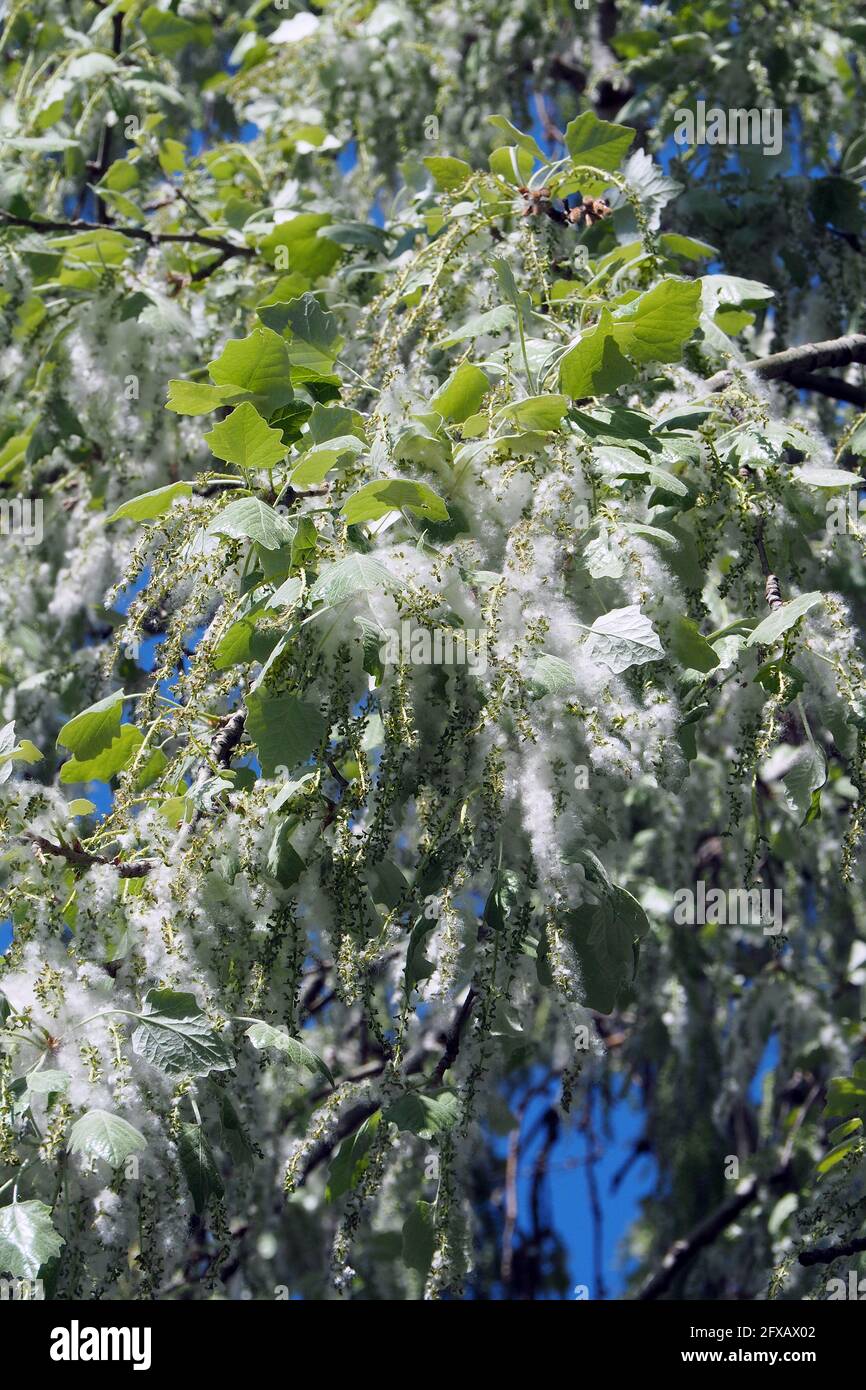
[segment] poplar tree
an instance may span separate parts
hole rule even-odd
[[[859,507],[865,452],[862,9],[842,3],[513,0],[337,0],[308,10],[263,3],[10,0],[0,34],[0,522],[0,917],[12,939],[0,962],[0,1275],[41,1284],[52,1299],[392,1299],[572,1297],[574,1276],[548,1190],[561,1141],[583,1135],[589,1184],[573,1174],[587,1226],[600,1219],[597,1168],[618,1106],[637,1106],[653,1175],[629,1235],[629,1298],[813,1298],[863,1250],[865,896],[863,892],[864,549]],[[699,101],[758,133],[734,113],[779,113],[782,145],[678,142]],[[703,909],[682,921],[674,906],[691,893]],[[581,1283],[605,1296],[601,1267]],[[738,911],[711,911],[713,889]]]

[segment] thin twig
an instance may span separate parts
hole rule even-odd
[[[165,233],[152,231],[148,228],[112,225],[109,230],[130,238],[143,241],[152,246],[170,243],[191,243],[223,251],[226,259],[232,256],[256,257],[257,252],[254,248],[229,241],[222,237],[196,232]],[[64,221],[28,218],[0,209],[0,223],[11,226],[17,226],[41,232],[104,232],[107,228],[102,224],[76,219]]]
[[[95,865],[109,865],[115,868],[121,878],[133,878],[144,877],[157,865],[157,861],[149,860],[122,862],[117,858],[112,858],[87,852],[77,841],[75,847],[54,843],[44,837],[30,834],[25,837],[46,854],[63,858],[75,867],[89,868]]]

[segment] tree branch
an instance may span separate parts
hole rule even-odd
[[[832,398],[856,405],[862,409],[866,409],[866,387],[848,382],[841,378],[833,376],[822,376],[809,372],[791,371],[786,379],[791,385],[799,389],[817,392]]]
[[[802,379],[816,368],[845,366],[855,363],[866,363],[866,334],[849,334],[839,338],[818,343],[803,344],[743,365],[742,370],[750,371],[764,380],[783,380],[796,385],[795,377]],[[708,392],[717,392],[726,388],[734,380],[735,369],[726,369],[715,374],[707,383]],[[824,378],[817,378],[808,389],[819,389],[818,382],[823,386]]]
[[[340,1143],[352,1133],[379,1108],[380,1102],[373,1098],[356,1103],[342,1116],[332,1135],[322,1140],[308,1153],[295,1182],[295,1188],[302,1186],[313,1171],[323,1163]],[[448,1031],[443,1052],[430,1080],[431,1085],[439,1085],[445,1073],[455,1060],[459,1050],[462,1031],[479,994],[471,985],[464,1001],[454,1018]],[[412,1055],[406,1057],[406,1074],[411,1075],[422,1070],[426,1051],[423,1045]],[[381,1057],[364,1069],[364,1079],[381,1074],[385,1067],[385,1058]],[[356,1079],[348,1076],[345,1080]]]
[[[852,1256],[866,1250],[866,1237],[857,1237],[845,1242],[841,1242],[834,1245],[801,1252],[798,1256],[799,1263],[804,1266],[811,1266],[819,1264],[828,1264],[839,1258]]]
[[[46,854],[62,857],[73,866],[86,869],[96,865],[109,865],[115,868],[121,878],[134,878],[143,877],[158,866],[158,861],[149,859],[125,862],[116,857],[112,858],[86,851],[76,839],[73,846],[57,844],[39,835],[27,835],[27,839]],[[246,709],[242,707],[226,720],[211,742],[211,751],[215,760],[221,766],[228,769],[235,751],[243,736],[246,719]],[[202,780],[206,780],[207,771],[204,767]],[[182,833],[178,843],[184,838]]]
[[[117,858],[112,858],[87,852],[76,840],[75,848],[64,844],[56,844],[41,836],[29,834],[26,838],[46,854],[62,857],[69,863],[76,867],[87,868],[97,865],[109,865],[116,868],[121,878],[136,878],[145,876],[157,865],[155,860],[146,860],[122,862]]]
[[[441,1084],[445,1073],[455,1062],[460,1047],[462,1031],[478,997],[478,993],[474,986],[470,986],[463,1004],[456,1015],[446,1036],[445,1046],[443,1052],[431,1077],[431,1084],[436,1085]]]
[[[168,233],[156,232],[144,227],[114,226],[107,228],[102,224],[76,219],[65,221],[27,218],[0,209],[0,224],[27,228],[40,232],[82,232],[111,230],[129,238],[143,241],[152,246],[169,243],[191,243],[224,252],[221,262],[235,256],[255,257],[258,253],[254,248],[229,241],[222,237],[196,232]]]
[[[690,1234],[674,1243],[665,1254],[660,1267],[643,1286],[637,1296],[639,1300],[644,1301],[656,1299],[667,1290],[681,1271],[696,1255],[700,1250],[713,1243],[718,1237],[758,1195],[759,1179],[753,1176],[748,1179],[742,1190],[697,1225]]]
[[[218,764],[225,768],[229,767],[236,749],[240,742],[244,732],[247,715],[245,708],[242,706],[230,716],[211,742],[211,751]]]

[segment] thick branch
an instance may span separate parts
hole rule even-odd
[[[152,246],[168,243],[192,243],[224,252],[223,261],[235,256],[255,257],[257,253],[255,249],[245,245],[232,242],[222,237],[196,232],[162,233],[142,227],[114,226],[108,229],[130,238],[143,241]],[[42,232],[71,232],[106,231],[105,225],[77,219],[62,221],[27,218],[0,209],[0,224],[23,227]]]
[[[231,715],[211,742],[211,751],[216,762],[225,769],[229,767],[234,753],[240,742],[244,732],[247,714],[243,706]]]
[[[866,410],[866,387],[850,383],[839,377],[818,375],[810,372],[791,371],[786,379],[794,388],[813,391],[857,406]]]
[[[784,380],[796,384],[794,379],[821,367],[841,367],[856,363],[866,363],[866,334],[849,334],[839,338],[818,343],[800,345],[752,362],[744,364],[744,369],[752,372],[763,380]],[[707,389],[711,392],[721,391],[730,384],[734,377],[734,369],[726,369],[715,374],[707,383]],[[819,389],[816,383],[813,389]]]
[[[658,1270],[644,1285],[636,1297],[643,1301],[656,1299],[668,1289],[682,1269],[691,1261],[700,1250],[713,1243],[718,1237],[758,1195],[759,1183],[757,1177],[750,1177],[742,1190],[697,1225],[688,1236],[675,1242],[666,1253]]]
[[[801,1252],[798,1257],[799,1263],[804,1266],[811,1266],[819,1264],[828,1264],[839,1258],[852,1256],[866,1250],[866,1237],[857,1237],[845,1242]]]

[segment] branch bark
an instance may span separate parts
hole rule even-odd
[[[87,852],[77,842],[75,847],[64,844],[56,844],[44,837],[36,835],[30,835],[26,838],[46,854],[63,858],[73,866],[86,869],[96,865],[110,865],[117,869],[120,878],[136,878],[145,876],[157,865],[155,860],[130,861],[125,863],[116,858],[112,858]]]
[[[475,1004],[478,994],[474,986],[470,986],[465,999],[454,1019],[447,1035],[444,1049],[431,1078],[431,1084],[436,1085],[441,1084],[445,1073],[453,1064],[456,1059],[459,1050],[463,1028]]]
[[[798,1257],[799,1263],[804,1266],[811,1266],[819,1264],[828,1264],[839,1258],[852,1256],[866,1250],[866,1237],[857,1237],[845,1242],[840,1242],[834,1245],[801,1252]]]
[[[832,376],[821,376],[811,372],[791,371],[785,380],[798,389],[814,391],[832,398],[866,409],[866,387],[847,382],[843,378]]]
[[[759,1194],[759,1178],[752,1176],[740,1191],[694,1228],[690,1234],[674,1243],[665,1254],[660,1267],[643,1286],[637,1296],[640,1301],[654,1300],[667,1291],[677,1276],[696,1255],[700,1250],[713,1243],[718,1237]]]
[[[764,380],[783,380],[795,385],[817,368],[846,366],[855,363],[866,363],[866,334],[849,334],[842,337],[817,343],[803,344],[743,365],[743,370],[750,371]],[[715,374],[707,383],[707,390],[714,393],[725,389],[734,379],[735,369],[726,369]],[[811,385],[806,389],[822,389],[825,378],[811,378]]]

